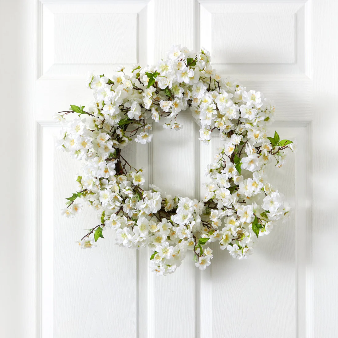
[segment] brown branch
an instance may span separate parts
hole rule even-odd
[[[98,225],[92,229],[91,230],[91,231],[81,238],[81,241],[85,239],[85,238],[90,236],[97,228],[102,227],[102,228],[105,227],[105,224],[100,224]]]
[[[72,113],[74,113],[79,114],[71,110],[68,111],[62,111],[58,112],[59,114],[64,113],[66,115]],[[90,116],[94,117],[94,115],[87,112],[83,112],[83,113],[79,115],[86,114]]]

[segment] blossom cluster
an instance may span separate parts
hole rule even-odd
[[[129,70],[121,67],[108,77],[104,75],[91,75],[87,84],[93,92],[94,101],[86,106],[71,106],[71,110],[58,113],[57,118],[64,125],[58,146],[83,163],[82,174],[76,178],[80,188],[67,201],[67,206],[63,212],[68,217],[74,216],[82,207],[80,200],[84,201],[96,209],[101,222],[91,229],[79,242],[82,248],[92,248],[108,227],[116,230],[116,243],[131,248],[149,247],[152,251],[150,262],[152,270],[161,276],[174,272],[189,251],[193,251],[196,266],[203,270],[210,265],[213,255],[209,243],[218,242],[222,250],[226,249],[233,257],[244,258],[251,253],[255,238],[269,233],[275,222],[287,214],[289,210],[280,193],[269,184],[265,175],[265,166],[274,160],[279,168],[283,164],[287,148],[293,150],[293,141],[281,140],[277,132],[271,137],[267,137],[266,128],[273,118],[274,108],[260,92],[248,90],[237,82],[221,78],[211,66],[209,53],[203,49],[197,54],[175,45],[166,57],[156,65],[144,67],[136,66]],[[142,169],[135,169],[123,156],[122,149],[133,141],[144,144],[152,141],[152,123],[162,121],[164,128],[178,130],[183,127],[175,120],[179,112],[190,109],[200,127],[200,141],[209,142],[213,131],[218,131],[223,142],[214,162],[207,167],[208,183],[205,190],[203,201],[180,196],[170,196],[153,185],[147,190]]]

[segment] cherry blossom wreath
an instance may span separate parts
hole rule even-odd
[[[255,237],[268,234],[276,221],[284,217],[289,210],[280,193],[271,186],[264,175],[264,169],[269,162],[275,160],[278,168],[284,163],[285,149],[293,149],[293,141],[281,140],[277,132],[271,137],[266,137],[266,126],[271,122],[275,109],[258,91],[248,90],[238,83],[220,77],[210,65],[210,55],[204,48],[197,54],[175,45],[164,59],[155,66],[136,66],[131,70],[119,69],[109,78],[103,75],[90,75],[89,86],[93,91],[94,101],[86,107],[71,105],[71,110],[58,113],[57,117],[64,127],[57,146],[83,162],[83,173],[76,178],[80,188],[67,199],[67,206],[63,213],[70,218],[81,210],[80,200],[86,201],[99,212],[100,223],[91,229],[79,242],[82,248],[92,248],[107,228],[115,229],[117,244],[132,248],[149,247],[152,253],[150,257],[151,268],[158,276],[173,273],[183,260],[189,250],[194,252],[195,265],[203,270],[211,264],[212,250],[205,244],[218,241],[222,250],[227,249],[233,257],[241,259],[251,254]],[[152,140],[152,122],[165,121],[163,128],[179,130],[183,127],[176,121],[177,114],[189,108],[200,127],[200,140],[209,143],[212,131],[218,130],[223,143],[213,163],[208,166],[206,174],[209,180],[203,202],[186,197],[168,195],[153,185],[147,190],[143,187],[145,182],[142,170],[132,167],[120,152],[132,140],[145,145]]]

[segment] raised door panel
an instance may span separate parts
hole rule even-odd
[[[245,74],[246,79],[249,74],[275,75],[308,75],[310,68],[310,42],[309,35],[311,30],[309,5],[303,1],[296,2],[278,1],[260,3],[255,1],[233,3],[225,1],[201,1],[200,8],[200,45],[212,52],[212,62],[230,74]]]
[[[94,250],[81,250],[77,243],[89,229],[98,224],[99,220],[94,211],[86,205],[79,217],[68,219],[61,215],[61,211],[65,206],[65,199],[77,190],[76,176],[81,173],[81,167],[79,162],[70,158],[68,154],[55,149],[55,142],[60,130],[59,126],[51,120],[56,111],[67,110],[70,104],[85,105],[92,100],[91,92],[85,85],[87,71],[109,73],[119,65],[130,65],[139,62],[145,63],[146,55],[145,25],[143,23],[147,14],[147,2],[136,2],[98,4],[81,2],[69,4],[62,2],[38,3],[38,56],[36,90],[38,99],[35,104],[37,123],[38,197],[38,266],[39,276],[38,299],[38,314],[40,318],[39,333],[42,338],[59,337],[137,337],[143,322],[147,321],[147,314],[139,316],[139,303],[146,304],[147,300],[143,293],[144,288],[139,275],[140,256],[138,251],[115,246],[114,233],[107,230],[104,234],[107,240],[102,240]],[[148,169],[148,147],[138,147],[135,143],[124,152],[131,164]],[[142,324],[138,323],[142,316]]]
[[[44,78],[56,78],[73,76],[82,76],[94,70],[99,71],[111,71],[119,65],[130,65],[145,61],[146,41],[146,27],[147,7],[144,1],[133,3],[109,3],[105,4],[85,3],[71,4],[55,2],[42,4],[39,6],[40,18],[39,46],[40,50],[38,75]]]
[[[270,127],[271,135],[276,129],[282,137],[293,139],[298,149],[288,157],[285,166],[274,171],[270,167],[266,175],[291,204],[292,210],[286,223],[278,223],[268,236],[260,237],[257,241],[253,255],[246,260],[240,261],[231,258],[227,252],[216,249],[210,269],[201,274],[200,289],[200,317],[205,319],[201,322],[201,337],[306,337],[311,330],[312,307],[311,242],[312,231],[310,207],[311,203],[311,191],[310,187],[311,165],[310,159],[311,149],[312,91],[310,46],[311,34],[310,23],[311,3],[303,1],[299,2],[274,1],[262,3],[253,1],[235,3],[226,1],[200,1],[200,44],[210,51],[212,62],[220,75],[240,80],[247,88],[261,91],[268,99],[272,100],[276,107],[275,121]],[[206,180],[202,174],[205,166],[211,161],[220,143],[219,137],[213,137],[210,146],[201,145],[201,184]]]
[[[150,272],[148,282],[149,308],[149,337],[154,338],[161,337],[165,338],[178,337],[195,337],[198,333],[198,308],[197,280],[198,270],[194,267],[193,255],[187,255],[186,259],[174,274],[161,278]],[[199,153],[198,128],[190,112],[190,110],[181,114],[177,121],[183,125],[183,129],[179,131],[166,130],[158,124],[154,125],[154,136],[150,147],[151,155],[151,174],[149,178],[152,183],[158,186],[165,192],[175,195],[195,197],[199,188],[199,168],[198,164]],[[193,0],[175,0],[171,1],[157,0],[149,4],[154,21],[150,21],[148,41],[154,41],[148,51],[148,64],[154,64],[164,57],[173,45],[179,45],[194,49],[196,42],[196,33],[195,28],[197,8],[197,3]]]
[[[237,260],[231,257],[226,250],[222,252],[217,244],[213,244],[214,256],[211,266],[207,270],[202,272],[200,289],[201,297],[201,317],[205,319],[201,323],[202,336],[207,338],[212,331],[212,337],[247,337],[251,335],[259,337],[297,337],[297,332],[304,332],[306,322],[304,316],[306,312],[306,274],[305,267],[307,263],[310,215],[309,210],[309,193],[308,189],[310,172],[307,157],[309,151],[310,129],[308,123],[277,122],[269,128],[271,134],[276,130],[284,137],[294,140],[297,145],[297,152],[288,156],[285,166],[278,169],[271,165],[267,168],[266,176],[273,186],[281,192],[290,203],[292,210],[286,221],[276,224],[269,235],[260,237],[256,240],[253,255],[245,260]],[[210,164],[221,143],[219,137],[214,136],[210,146],[201,146],[201,153],[202,165]],[[202,175],[201,182],[206,181]],[[203,185],[201,189],[203,195]]]

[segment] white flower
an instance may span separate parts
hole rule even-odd
[[[191,213],[194,211],[194,203],[191,199],[187,198],[181,198],[179,201],[178,205],[178,209],[177,212],[182,212],[180,211]]]
[[[148,132],[143,132],[139,134],[135,140],[137,142],[143,144],[150,143],[152,139],[153,135],[151,134],[146,133]]]
[[[240,107],[241,115],[242,117],[247,119],[251,121],[255,118],[257,114],[257,110],[249,106],[250,107],[244,105]]]
[[[141,114],[141,109],[140,105],[136,102],[133,102],[130,108],[130,109],[127,114],[130,119],[134,119],[138,120]]]
[[[172,111],[175,115],[176,114],[182,110],[183,108],[183,104],[180,99],[175,99],[172,103]]]
[[[256,91],[251,90],[248,92],[244,91],[242,97],[243,97],[243,101],[247,102],[247,104],[253,104],[257,107],[261,107],[262,105],[262,100],[260,92],[256,92]]]
[[[222,110],[226,107],[229,107],[233,105],[233,103],[231,99],[233,96],[233,95],[226,92],[227,91],[222,90],[221,94],[218,95],[215,101],[217,104],[219,109]]]
[[[185,227],[187,226],[179,226],[177,230],[177,234],[178,238],[183,239],[192,237],[191,231],[190,230]]]
[[[227,228],[223,228],[222,233],[222,237],[220,242],[220,246],[221,250],[224,250],[228,245],[231,241],[233,237],[232,232],[231,230]]]
[[[123,72],[118,72],[114,73],[111,77],[111,80],[114,82],[115,86],[121,85],[125,79],[125,76]]]
[[[100,191],[100,202],[101,202],[103,206],[105,206],[110,202],[112,197],[112,193],[108,190],[102,190],[104,191]]]
[[[73,217],[75,216],[73,212],[72,213],[72,209],[66,208],[62,210],[62,215],[67,217],[70,218],[68,217]]]
[[[242,255],[242,254],[241,250],[237,244],[233,244],[235,245],[229,245],[228,244],[227,249],[232,257],[236,258],[240,258]]]
[[[207,266],[209,266],[211,264],[211,260],[210,257],[202,256],[200,258],[199,256],[198,262],[195,263],[195,266],[199,268],[201,270],[205,270]]]
[[[163,111],[168,112],[169,112],[170,109],[172,105],[172,101],[160,101],[160,106]]]
[[[232,154],[235,149],[234,143],[233,145],[231,142],[227,142],[224,146],[224,153],[229,156],[232,155]]]
[[[93,238],[91,238],[85,237],[84,239],[79,242],[80,247],[84,249],[93,248],[91,247],[95,246],[95,242]]]
[[[133,234],[129,228],[127,227],[126,227],[122,229],[118,229],[116,232],[117,237],[116,238],[117,243],[124,246],[128,247],[132,246],[132,242]]]
[[[156,78],[159,88],[164,89],[168,87],[170,88],[172,84],[170,80],[170,79],[166,78],[168,77],[163,76],[159,76]]]
[[[248,205],[246,206],[242,206],[237,210],[237,214],[240,218],[240,222],[245,223],[250,223],[254,220],[253,207],[252,205]]]
[[[193,85],[192,92],[193,97],[195,97],[199,99],[201,99],[204,95],[206,91],[207,87],[202,83],[198,83],[198,84]]]
[[[168,235],[172,226],[171,225],[167,219],[162,219],[162,220],[158,225],[159,229],[161,233],[161,234],[166,235]]]
[[[73,203],[71,206],[72,214],[75,215],[82,209],[82,205],[78,203]]]
[[[156,275],[160,276],[165,275],[165,268],[161,265],[156,265],[152,267],[152,273],[153,271]]]
[[[209,141],[210,139],[211,131],[208,129],[201,129],[200,132],[200,136],[199,140],[205,141]]]
[[[277,192],[272,192],[263,199],[263,201],[262,208],[269,211],[269,212],[274,213],[282,206],[282,199],[279,193]]]
[[[156,233],[153,238],[153,243],[156,245],[164,243],[166,238],[165,234],[161,233]]]
[[[239,114],[238,113],[239,110],[237,106],[233,105],[232,106],[224,110],[225,117],[229,119],[237,119]]]
[[[248,131],[248,137],[253,141],[257,143],[262,141],[264,136],[264,134],[261,130],[256,128]]]
[[[149,109],[151,107],[152,103],[153,102],[151,98],[147,97],[143,98],[144,107],[147,109]]]
[[[230,191],[228,189],[224,188],[219,188],[221,189],[216,190],[216,195],[217,199],[226,200],[227,200],[227,199],[230,195]]]
[[[180,225],[184,225],[189,223],[192,219],[192,214],[186,211],[183,211],[179,213],[175,215],[174,215],[171,217],[172,221]]]
[[[254,154],[246,157],[244,157],[241,159],[242,165],[242,169],[246,169],[252,172],[260,169],[261,163],[260,158],[258,155]]]
[[[133,183],[135,185],[144,185],[142,184],[146,181],[145,180],[141,172],[136,172],[138,173],[132,173]]]
[[[233,163],[229,162],[226,162],[226,166],[222,171],[222,173],[226,175],[226,177],[230,178],[234,176],[237,172],[237,171]]]
[[[178,59],[182,57],[184,57],[184,55],[181,50],[181,47],[177,45],[172,47],[168,54],[169,59],[174,60]]]
[[[110,221],[106,221],[106,225],[110,226],[110,227],[115,229],[120,228],[122,223],[120,217],[115,214],[112,214],[109,220]]]
[[[161,257],[164,258],[169,259],[171,256],[173,252],[173,247],[170,246],[168,242],[166,242],[161,245],[158,245],[156,248],[156,250]]]
[[[144,217],[140,217],[137,222],[138,227],[139,231],[143,234],[148,232],[149,228],[149,223],[148,219]]]
[[[254,195],[255,194],[259,193],[261,188],[262,188],[262,183],[257,181],[250,178],[248,178],[248,179],[241,182],[240,181],[239,188],[239,193],[240,193],[248,197],[250,197]]]
[[[150,221],[149,224],[149,231],[152,231],[150,232],[155,233],[157,230],[158,232],[159,227],[157,223],[153,221]]]
[[[158,111],[154,108],[152,108],[152,118],[155,122],[159,122],[160,117]]]
[[[188,68],[183,68],[177,72],[177,80],[178,82],[182,82],[189,83],[191,77],[194,77],[194,71],[192,69]]]
[[[97,142],[103,144],[111,137],[108,134],[104,133],[100,133],[97,137]]]
[[[106,84],[108,80],[107,78],[103,76],[104,77],[97,76],[93,76],[90,87],[95,90],[98,90],[103,89]]]
[[[160,74],[164,76],[170,74],[172,71],[172,61],[170,60],[161,60],[158,65],[157,68],[158,72],[160,72]]]

